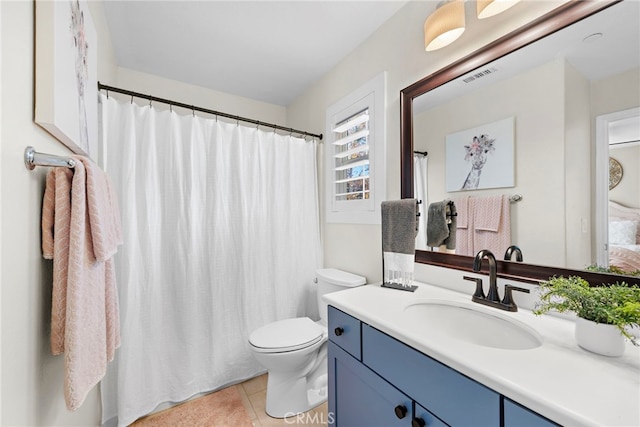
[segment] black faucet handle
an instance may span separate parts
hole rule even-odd
[[[515,253],[517,262],[523,262],[523,255],[521,250],[518,246],[514,245],[510,245],[507,249],[504,256],[504,260],[509,261],[511,260],[513,254]]]
[[[483,286],[482,279],[468,276],[463,276],[463,279],[466,280],[472,281],[476,283],[476,287],[475,292],[473,296],[473,300],[479,299],[483,300],[486,298],[483,290]]]
[[[513,312],[517,311],[517,307],[513,299],[512,291],[516,291],[526,293],[530,293],[529,289],[524,288],[511,285],[505,285],[504,297],[501,303],[505,306],[507,306],[509,311],[513,311]]]

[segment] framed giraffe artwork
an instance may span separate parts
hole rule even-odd
[[[446,192],[452,192],[496,188],[514,187],[514,154],[515,140],[514,127],[515,117],[510,117],[501,120],[451,134],[445,136],[445,154]]]
[[[75,153],[95,157],[98,151],[98,99],[97,76],[98,56],[97,35],[89,8],[89,3],[85,0],[71,0],[49,1],[40,0],[35,2],[36,34],[36,49],[35,122]]]

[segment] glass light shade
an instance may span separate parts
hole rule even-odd
[[[477,6],[477,17],[480,19],[484,19],[489,17],[494,16],[508,9],[520,1],[521,0],[477,0],[476,4]]]
[[[460,37],[465,29],[465,13],[463,0],[452,0],[438,7],[426,20],[424,25],[425,41],[425,51],[431,51],[439,49],[448,45]]]

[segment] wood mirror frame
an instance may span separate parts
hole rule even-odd
[[[413,198],[413,100],[419,96],[473,70],[538,40],[621,1],[621,0],[596,2],[592,1],[570,1],[526,25],[498,39],[490,44],[405,88],[400,93],[400,115],[401,197],[406,198]],[[514,262],[498,261],[498,277],[517,280],[535,284],[556,275],[577,275],[582,277],[594,286],[619,281],[623,281],[640,287],[640,278],[546,266]],[[467,271],[472,271],[473,257],[437,252],[422,251],[418,250],[415,256],[415,262]]]

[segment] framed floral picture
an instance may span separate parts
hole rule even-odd
[[[445,143],[446,190],[449,192],[508,187],[514,187],[514,116],[505,119],[470,129],[447,135]]]
[[[97,41],[97,36],[87,1],[73,0],[61,0],[59,1],[36,1],[36,77],[35,122],[46,130],[75,153],[90,156],[97,153],[98,139]]]

